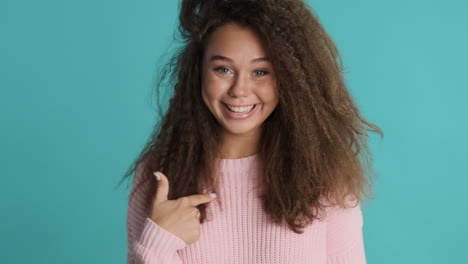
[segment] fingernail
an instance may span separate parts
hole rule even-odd
[[[216,198],[217,197],[216,193],[210,193],[210,195],[212,198]]]
[[[153,172],[153,173],[156,178],[157,181],[158,179],[158,181],[162,178],[160,176],[157,172]]]

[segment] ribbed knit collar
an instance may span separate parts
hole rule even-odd
[[[259,156],[257,152],[256,154],[249,156],[244,157],[235,159],[217,159],[220,160],[221,170],[225,172],[247,172],[258,169],[258,166]]]

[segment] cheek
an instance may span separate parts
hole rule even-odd
[[[202,85],[201,93],[202,99],[206,106],[207,105],[208,107],[208,95],[207,95],[205,87]]]
[[[257,93],[262,101],[265,103],[276,104],[278,101],[278,93],[277,89],[273,83],[269,83],[265,85],[258,90],[259,92]]]
[[[220,98],[223,94],[225,89],[223,88],[226,86],[223,82],[212,79],[210,81],[208,78],[208,80],[202,88],[202,94],[209,100],[215,100]]]
[[[209,75],[205,72],[203,76],[202,81],[201,87],[203,99],[205,100],[205,103],[212,95],[213,86],[213,82]]]

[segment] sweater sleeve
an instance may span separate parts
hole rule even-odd
[[[182,260],[176,251],[187,246],[186,242],[174,234],[157,225],[152,219],[148,217],[149,208],[143,203],[149,194],[147,186],[143,186],[128,202],[127,219],[127,237],[128,243],[127,264],[183,264]],[[142,179],[141,170],[141,165],[136,171],[131,190],[132,192]]]
[[[363,226],[363,218],[360,203],[356,205],[354,200],[351,203],[354,207],[344,209],[338,206],[333,208],[327,220],[327,232],[326,236],[327,256],[327,264],[366,264],[366,260],[362,228]]]

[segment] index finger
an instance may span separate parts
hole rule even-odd
[[[212,194],[197,194],[188,196],[193,207],[203,203],[207,203],[212,201],[216,198],[216,194],[214,193],[210,193]]]

